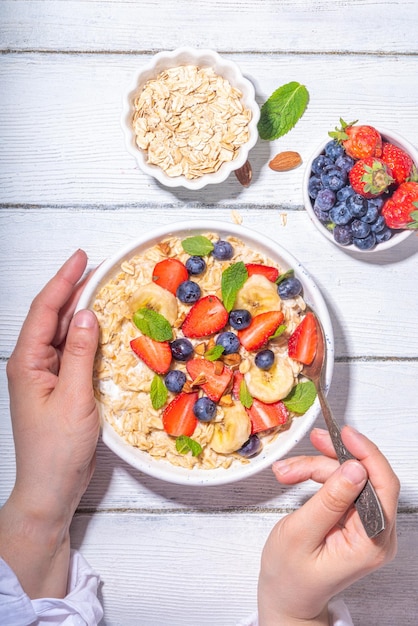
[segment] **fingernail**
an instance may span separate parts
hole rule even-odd
[[[277,473],[283,475],[287,474],[290,469],[290,468],[289,464],[287,460],[280,460],[273,463],[273,470]]]
[[[314,428],[313,428],[312,432],[314,432],[316,436],[323,437],[328,437],[329,435],[328,430],[316,427]]]
[[[81,310],[76,313],[74,317],[74,325],[79,328],[83,328],[88,329],[94,327],[96,323],[96,319],[95,315],[91,310],[85,309],[86,310]]]
[[[363,465],[356,461],[350,461],[342,464],[342,473],[345,478],[354,485],[359,485],[363,483],[367,480],[367,473]]]

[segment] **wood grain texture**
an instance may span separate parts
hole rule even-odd
[[[416,34],[418,3],[413,0],[228,0],[54,1],[0,1],[0,404],[0,502],[4,502],[14,482],[15,466],[5,367],[32,298],[78,246],[88,251],[90,270],[132,238],[165,224],[207,217],[232,222],[232,208],[241,214],[244,225],[267,235],[294,254],[314,278],[328,305],[335,334],[336,361],[329,400],[340,422],[348,422],[372,438],[390,460],[402,483],[399,507],[399,555],[393,563],[347,590],[344,595],[357,626],[408,626],[417,620],[416,582],[418,574],[418,500],[416,386],[418,363],[416,264],[418,239],[415,234],[394,250],[373,255],[350,254],[326,242],[304,212],[301,184],[307,160],[341,117],[394,130],[418,146],[418,42]],[[278,518],[300,506],[317,488],[313,482],[287,488],[278,485],[269,469],[244,482],[202,490],[166,484],[132,470],[99,442],[96,471],[72,525],[72,542],[102,575],[101,593],[106,615],[101,626],[204,626],[216,623],[231,626],[254,609],[260,553],[266,537]],[[279,86],[294,79],[307,86],[311,98],[305,114],[292,131],[274,142],[258,141],[250,156],[253,172],[253,183],[244,190],[232,174],[224,184],[197,192],[165,188],[142,174],[126,150],[120,125],[121,99],[135,72],[157,52],[183,45],[214,48],[236,63],[254,84],[259,105]],[[302,155],[303,165],[287,174],[270,171],[268,161],[281,150],[296,150]],[[295,448],[297,455],[313,452],[308,437]]]

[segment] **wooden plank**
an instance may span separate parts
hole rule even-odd
[[[233,626],[256,608],[256,589],[261,551],[268,534],[281,515],[274,513],[237,513],[210,515],[204,514],[186,515],[169,513],[152,515],[132,513],[107,515],[77,516],[72,525],[73,546],[79,548],[90,563],[102,575],[101,595],[105,605],[105,626],[135,626],[139,623],[151,626],[196,626],[214,625]],[[414,515],[399,515],[399,547],[397,560],[359,582],[343,594],[355,623],[370,626],[405,626],[416,623],[417,605],[415,583],[418,573],[418,517]]]
[[[418,339],[415,329],[415,316],[411,313],[417,310],[418,292],[412,288],[411,277],[415,271],[414,254],[417,248],[417,238],[415,234],[395,249],[368,257],[360,254],[349,254],[326,241],[313,225],[304,211],[289,211],[251,207],[239,209],[244,225],[263,233],[291,252],[314,277],[328,305],[334,329],[337,358],[416,358],[418,351]],[[88,251],[91,269],[136,236],[168,223],[176,223],[181,219],[186,223],[202,216],[202,206],[186,207],[179,212],[175,207],[140,206],[133,208],[118,207],[114,210],[48,208],[32,209],[3,208],[0,215],[1,244],[0,249],[0,271],[3,278],[0,305],[0,355],[6,358],[10,354],[32,298],[55,272],[60,264],[79,246]],[[230,208],[209,208],[204,215],[227,223],[231,222]]]
[[[416,472],[410,469],[415,467],[418,436],[418,422],[410,409],[416,405],[416,382],[418,375],[418,362],[405,363],[399,362],[388,363],[359,361],[354,363],[337,363],[329,395],[329,401],[340,423],[348,422],[376,442],[389,459],[402,484],[400,503],[401,510],[416,510],[417,495]],[[141,474],[120,460],[100,442],[98,449],[96,473],[81,503],[81,510],[105,510],[109,511],[121,509],[157,510],[186,509],[191,511],[248,509],[257,511],[266,509],[289,510],[298,506],[317,488],[313,483],[287,488],[278,485],[269,469],[243,482],[205,490],[167,484]],[[0,501],[5,501],[12,487],[14,478],[14,453],[8,407],[8,398],[4,362],[0,368]],[[294,454],[313,454],[313,449],[307,437],[295,449]],[[324,426],[321,416],[317,425]]]
[[[309,2],[302,0],[257,0],[245,1],[224,0],[220,2],[169,0],[159,4],[151,0],[131,1],[63,1],[1,0],[0,40],[2,49],[52,51],[56,50],[111,51],[134,51],[172,49],[185,44],[192,46],[213,48],[221,51],[294,52],[371,52],[379,55],[383,52],[409,53],[417,50],[415,25],[418,17],[418,7],[413,1],[398,3],[368,0],[339,1],[329,0],[317,0]]]
[[[103,206],[150,204],[159,207],[163,204],[180,209],[187,203],[197,207],[205,203],[213,205],[301,208],[304,166],[283,174],[271,171],[267,163],[278,151],[290,149],[299,151],[305,163],[341,117],[350,121],[356,119],[396,131],[414,141],[417,135],[416,104],[418,100],[418,82],[410,79],[418,73],[418,57],[383,57],[335,55],[327,59],[325,72],[323,56],[298,55],[290,59],[285,55],[229,55],[254,82],[259,104],[279,86],[295,79],[307,86],[310,93],[310,103],[303,117],[291,132],[274,142],[259,141],[249,156],[255,173],[253,183],[245,190],[232,174],[223,184],[196,192],[165,188],[139,171],[135,160],[126,150],[120,124],[122,94],[128,88],[135,70],[149,60],[150,55],[67,55],[8,54],[2,57],[0,68],[0,126],[2,133],[0,152],[0,204]]]

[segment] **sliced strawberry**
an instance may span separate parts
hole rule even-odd
[[[242,345],[249,351],[257,350],[266,344],[270,336],[272,336],[278,327],[284,320],[284,314],[280,311],[267,311],[269,312],[262,313],[253,317],[249,326],[245,329],[238,332],[238,337]]]
[[[153,271],[152,280],[162,287],[166,289],[175,295],[179,285],[186,280],[188,280],[189,276],[187,269],[184,264],[177,259],[173,258],[168,258],[161,261],[156,264]]]
[[[198,392],[188,393],[182,392],[176,396],[164,410],[162,416],[162,420],[164,429],[168,434],[176,437],[182,435],[191,436],[195,429],[198,421],[193,412],[193,408],[198,398]]]
[[[186,363],[186,367],[189,374],[193,380],[197,379],[199,375],[203,375],[206,381],[203,385],[199,385],[208,397],[215,402],[218,402],[229,386],[232,380],[233,372],[228,367],[224,366],[221,372],[217,373],[219,366],[219,362],[215,362],[204,359],[195,358],[190,360]]]
[[[275,267],[259,264],[254,263],[250,263],[245,265],[249,276],[256,274],[262,275],[266,277],[269,281],[275,282],[279,275],[279,271]]]
[[[279,401],[275,403],[269,404],[264,403],[254,397],[251,407],[247,409],[251,422],[252,427],[251,432],[253,434],[284,424],[289,420],[289,412],[283,402]]]
[[[318,339],[316,321],[314,314],[312,312],[308,312],[289,338],[288,345],[288,351],[289,357],[302,363],[308,365],[313,362],[317,348]]]
[[[142,335],[132,340],[130,343],[131,348],[140,359],[144,361],[147,366],[157,373],[164,374],[169,370],[172,358],[172,354],[170,346],[168,342],[158,342],[145,335]]]
[[[226,324],[228,320],[228,313],[220,299],[214,295],[209,295],[200,299],[192,306],[181,327],[184,335],[190,338],[197,338],[211,335],[221,330]]]
[[[232,395],[234,399],[239,400],[241,382],[243,381],[244,377],[244,376],[239,370],[235,370],[233,373],[233,380]]]

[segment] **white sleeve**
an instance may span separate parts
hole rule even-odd
[[[11,626],[97,626],[103,616],[103,609],[97,597],[99,577],[92,569],[84,558],[76,551],[72,551],[71,555],[67,595],[64,599],[52,598],[44,598],[32,600],[25,593],[12,569],[0,558],[0,624]]]
[[[347,608],[342,599],[335,598],[330,601],[328,606],[329,610],[330,626],[354,626]],[[258,626],[258,620],[257,613],[253,613],[253,614],[239,622],[236,626]]]

